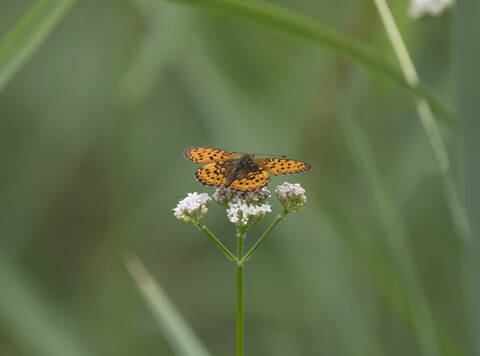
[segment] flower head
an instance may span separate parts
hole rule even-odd
[[[233,190],[227,187],[221,187],[216,190],[213,197],[216,201],[227,208],[227,216],[230,221],[239,227],[245,228],[258,222],[264,217],[267,212],[271,212],[271,206],[266,201],[271,195],[270,191],[265,187],[251,192],[242,192]]]
[[[258,204],[248,203],[244,201],[237,202],[228,202],[227,215],[229,220],[233,223],[240,227],[245,227],[249,225],[253,225],[259,221],[264,217],[267,212],[271,212],[271,207],[269,204],[265,203]]]
[[[211,200],[208,194],[204,193],[199,194],[195,192],[193,193],[188,193],[186,198],[178,202],[177,206],[173,209],[175,217],[186,222],[191,223],[196,225],[199,224],[207,212],[208,210],[208,206]]]
[[[231,189],[227,187],[222,186],[217,189],[213,196],[214,199],[220,204],[224,206],[228,207],[228,203],[232,201],[243,201],[247,203],[253,202],[258,203],[262,203],[271,196],[270,191],[264,187],[258,190],[247,192],[236,191]]]
[[[299,210],[302,205],[306,202],[306,198],[305,191],[298,183],[292,184],[285,182],[283,184],[276,187],[275,192],[280,202],[284,207],[287,212],[293,212]]]
[[[437,16],[441,13],[446,9],[454,5],[454,0],[411,0],[409,5],[408,12],[409,16],[416,19],[428,15]]]

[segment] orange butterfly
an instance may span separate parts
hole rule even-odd
[[[245,153],[241,154],[233,152],[211,148],[199,147],[189,147],[184,150],[184,156],[189,160],[195,163],[208,163],[197,169],[195,176],[198,181],[204,185],[229,187],[234,190],[241,191],[252,191],[257,190],[267,185],[270,180],[269,173],[278,176],[286,174],[291,174],[303,172],[310,169],[311,165],[302,161],[280,158],[255,158],[254,154]]]

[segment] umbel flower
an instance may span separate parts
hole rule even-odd
[[[306,200],[305,190],[298,184],[292,184],[285,182],[283,184],[276,187],[275,192],[279,200],[284,207],[287,212],[293,212],[298,210],[305,204]]]
[[[416,19],[428,15],[433,16],[437,16],[445,10],[450,7],[454,5],[455,0],[411,0],[409,5],[408,12],[409,16]]]
[[[266,201],[271,195],[270,191],[265,187],[255,191],[247,192],[240,192],[232,190],[227,187],[219,187],[212,197],[221,205],[226,207],[227,216],[230,222],[234,223],[238,228],[246,228],[255,224],[261,221],[267,212],[271,212],[271,206]]]
[[[188,223],[196,225],[200,224],[203,218],[206,214],[208,210],[208,206],[211,200],[208,194],[204,193],[199,194],[195,192],[193,193],[188,193],[186,198],[178,202],[177,206],[173,209],[175,217]]]
[[[252,203],[250,202],[258,203],[262,203],[266,201],[271,195],[270,191],[265,187],[255,191],[246,192],[236,191],[231,189],[227,187],[219,187],[213,195],[214,200],[218,203],[226,207],[228,207],[229,202],[236,201],[243,201],[247,203]]]
[[[186,198],[178,202],[177,206],[173,210],[174,216],[181,220],[192,224],[205,233],[223,252],[227,258],[236,264],[237,318],[237,355],[244,355],[244,336],[243,287],[244,273],[243,266],[252,256],[257,249],[277,225],[288,213],[298,211],[306,202],[305,190],[298,184],[291,184],[286,182],[276,187],[275,192],[283,208],[281,212],[265,231],[251,246],[248,250],[244,251],[244,246],[247,230],[256,224],[262,221],[265,215],[273,210],[268,200],[271,196],[270,191],[264,187],[258,190],[243,192],[236,191],[226,187],[219,187],[213,195],[213,199],[226,209],[227,219],[235,225],[237,233],[237,250],[235,255],[203,224],[203,219],[207,212],[211,198],[205,193],[188,193]]]
[[[268,204],[262,204],[258,205],[254,204],[249,204],[245,202],[238,202],[236,203],[230,202],[227,211],[227,216],[230,221],[238,226],[245,227],[249,225],[255,224],[263,218],[267,212],[271,212],[271,206]]]

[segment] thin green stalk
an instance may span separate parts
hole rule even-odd
[[[374,0],[381,18],[398,59],[406,80],[413,87],[417,86],[419,82],[419,78],[412,60],[393,17],[385,0]],[[416,103],[418,112],[423,126],[432,147],[435,156],[443,173],[448,170],[449,162],[447,151],[443,142],[439,128],[433,116],[433,114],[428,103],[422,98],[417,98]]]
[[[236,279],[237,305],[237,330],[236,334],[237,340],[237,356],[244,356],[244,323],[243,300],[243,263],[237,263]],[[243,250],[245,231],[241,229],[237,231],[238,242],[237,249],[237,260],[241,262],[243,255]]]
[[[470,225],[463,205],[460,199],[449,168],[449,160],[447,150],[441,135],[441,133],[433,114],[430,104],[424,97],[416,96],[416,103],[417,111],[426,135],[438,164],[442,173],[443,187],[444,192],[452,218],[457,227],[460,237],[465,240],[469,240],[470,234]],[[419,86],[420,82],[418,74],[390,10],[385,0],[374,0],[383,23],[399,62],[405,78],[409,85],[414,88]]]
[[[381,177],[370,146],[366,137],[356,120],[352,119],[348,111],[340,112],[342,125],[349,140],[354,157],[366,180],[369,184],[372,200],[375,204],[381,222],[385,231],[385,241],[392,255],[394,265],[398,268],[408,300],[414,329],[423,355],[428,356],[436,356],[441,354],[441,347],[439,338],[427,298],[416,268],[411,246],[409,233],[398,207]]]
[[[401,86],[426,99],[434,110],[444,117],[451,119],[457,115],[444,102],[440,101],[432,91],[420,82],[413,86],[404,77],[398,67],[382,54],[375,49],[332,27],[296,13],[288,9],[274,4],[270,2],[246,0],[166,0],[177,3],[183,3],[198,7],[207,12],[212,12],[221,16],[264,28],[278,34],[294,36],[299,39],[305,40],[316,46],[330,49],[363,65],[376,73],[382,73]]]
[[[160,328],[176,354],[180,356],[212,356],[196,335],[193,330],[177,309],[173,303],[160,285],[147,270],[141,261],[135,256],[131,256],[126,258],[126,266],[146,303],[157,321]]]
[[[0,90],[2,90],[8,82],[21,67],[36,51],[66,14],[73,4],[75,0],[38,0],[26,14],[0,39]]]
[[[228,258],[234,261],[237,261],[237,258],[230,251],[225,245],[223,245],[221,241],[216,238],[214,234],[204,225],[202,224],[198,224],[200,225],[196,225],[201,231],[205,232],[210,239],[222,250],[227,257]]]
[[[249,260],[255,251],[261,244],[264,240],[278,223],[285,217],[288,212],[284,209],[277,217],[275,220],[267,229],[262,235],[250,249],[244,256],[242,260],[240,260],[242,264]]]

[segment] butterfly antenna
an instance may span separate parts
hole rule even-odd
[[[258,155],[262,156],[275,157],[280,157],[284,158],[288,157],[286,155],[282,155],[268,154],[253,154],[257,156]]]

